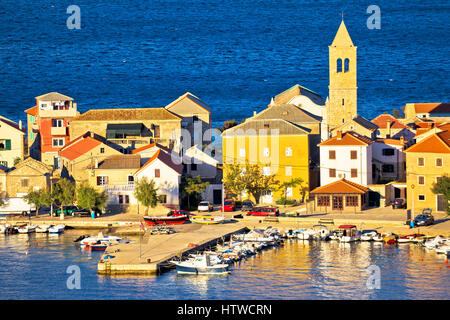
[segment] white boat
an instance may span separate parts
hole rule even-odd
[[[36,224],[30,224],[32,225],[28,225],[22,226],[18,228],[18,232],[22,234],[26,234],[30,233],[35,232],[35,230],[37,226]]]
[[[36,227],[35,232],[38,233],[47,233],[52,226],[53,225],[47,225],[43,224],[45,225],[40,225]]]
[[[314,230],[308,229],[306,230],[304,230],[297,233],[297,238],[301,240],[308,240],[312,239],[316,232]]]
[[[314,239],[321,240],[328,240],[331,234],[331,232],[326,226],[322,225],[314,225],[312,229],[314,232],[312,235]]]
[[[80,241],[80,245],[83,246],[89,246],[101,243],[101,244],[105,244],[109,245],[115,243],[117,243],[123,239],[117,236],[112,236],[108,235],[106,236],[101,232],[100,232],[95,236],[90,236],[85,238]]]
[[[65,225],[61,224],[53,226],[48,229],[48,232],[52,234],[58,234],[63,232],[65,228]]]
[[[342,225],[338,228],[343,230],[343,234],[342,235],[339,239],[340,242],[352,242],[360,240],[361,234],[362,233],[356,229],[358,228],[354,225]]]
[[[360,241],[372,241],[373,239],[378,233],[376,230],[363,230],[361,233]]]
[[[182,274],[224,274],[229,273],[230,264],[224,263],[214,263],[210,255],[206,254],[202,255],[199,255],[194,258],[183,261],[171,261],[176,267],[177,273]]]
[[[7,224],[1,224],[0,227],[0,233],[7,233],[10,228],[11,228],[11,225]]]
[[[245,241],[252,241],[261,242],[272,243],[275,241],[274,237],[266,235],[262,229],[254,229],[249,232],[250,233],[244,234],[237,234],[232,236],[233,241],[234,240]]]
[[[196,216],[191,216],[190,215],[189,220],[194,223],[205,224],[216,224],[221,223],[225,221],[225,218],[222,216],[207,216],[209,215],[203,216],[198,215]]]
[[[424,246],[429,249],[434,249],[439,246],[445,244],[447,241],[447,239],[438,235],[434,238],[430,240],[428,240],[424,242]]]
[[[335,230],[330,233],[330,239],[333,240],[339,240],[343,233],[343,230],[338,230],[340,229],[336,230]]]
[[[438,246],[435,248],[436,253],[443,254],[447,255],[447,257],[450,253],[450,246],[449,244],[446,244]]]

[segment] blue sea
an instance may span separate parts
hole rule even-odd
[[[160,107],[166,105],[187,91],[192,92],[212,107],[212,116],[215,127],[226,120],[246,118],[266,107],[272,97],[295,84],[300,84],[318,93],[325,99],[328,94],[328,48],[334,37],[343,16],[354,44],[358,47],[358,113],[370,119],[383,112],[401,107],[410,102],[449,102],[450,85],[448,80],[449,58],[450,2],[433,0],[423,1],[412,0],[345,1],[325,0],[303,1],[285,0],[223,1],[191,0],[130,0],[126,1],[2,0],[0,4],[0,114],[17,121],[26,119],[24,110],[34,105],[36,96],[53,91],[73,97],[81,113],[93,108],[136,107]],[[369,29],[366,22],[372,13],[365,12],[372,3],[380,7],[381,29]],[[72,15],[66,11],[71,4],[80,7],[80,29],[68,29],[66,21]]]

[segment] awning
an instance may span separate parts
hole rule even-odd
[[[107,124],[106,134],[106,138],[109,139],[121,138],[125,138],[128,136],[141,136],[141,133],[143,129],[143,124],[141,123],[126,123],[124,124]]]

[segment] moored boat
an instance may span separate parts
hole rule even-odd
[[[382,235],[383,237],[383,242],[385,242],[387,244],[396,244],[398,239],[398,235],[397,235],[393,233],[387,233]]]
[[[171,261],[176,267],[177,273],[182,274],[225,274],[230,272],[230,265],[226,263],[215,263],[208,254],[202,254],[204,255],[199,255],[185,261]]]
[[[104,245],[108,245],[114,243],[118,243],[123,239],[117,236],[112,236],[108,235],[106,236],[101,232],[99,232],[96,236],[92,236],[86,237],[80,241],[80,245],[83,246],[87,246],[91,247],[100,244]],[[101,246],[96,246],[99,247]]]
[[[18,232],[22,234],[26,234],[30,233],[35,232],[35,230],[37,226],[36,224],[32,224],[28,225],[21,226],[18,228]]]
[[[361,236],[360,240],[363,241],[372,241],[373,239],[378,233],[376,230],[364,230],[361,232]]]
[[[51,234],[58,234],[63,232],[65,228],[65,225],[61,224],[57,225],[56,225],[49,228],[48,231]]]
[[[47,233],[52,226],[53,225],[40,225],[36,227],[35,232],[38,233]]]
[[[398,243],[408,243],[413,242],[417,239],[424,236],[423,234],[409,234],[411,235],[400,236],[397,240]]]
[[[362,233],[356,229],[358,228],[354,225],[340,225],[339,228],[343,230],[343,234],[342,235],[339,239],[340,242],[352,242],[360,240],[361,234]]]
[[[206,215],[204,216],[191,216],[189,219],[190,221],[194,223],[205,224],[216,224],[221,223],[226,219],[222,216],[212,216]]]
[[[144,220],[147,226],[162,225],[176,225],[185,223],[189,218],[189,212],[178,210],[173,210],[166,216],[144,216]]]

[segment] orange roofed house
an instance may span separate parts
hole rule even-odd
[[[407,207],[417,213],[426,208],[431,208],[435,211],[446,211],[447,202],[444,196],[434,194],[431,190],[432,186],[444,175],[450,175],[450,130],[431,134],[405,150],[406,156],[406,170],[407,174],[406,178],[407,186]]]
[[[53,166],[54,168],[58,168],[58,151],[70,141],[69,136],[69,121],[78,115],[77,107],[72,98],[56,92],[52,92],[36,97],[36,106],[24,111],[27,115],[27,128],[28,149],[29,155],[33,158],[41,161],[47,165]]]

